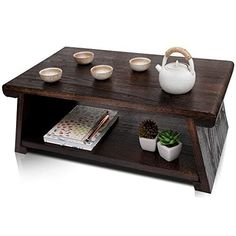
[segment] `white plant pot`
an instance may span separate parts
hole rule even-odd
[[[142,149],[148,151],[153,152],[157,151],[156,150],[157,137],[153,139],[143,138],[144,137],[139,137],[139,141]]]
[[[165,159],[165,160],[169,162],[175,160],[179,155],[182,149],[182,144],[180,141],[179,144],[176,146],[172,147],[168,147],[163,145],[159,142],[158,141],[157,145],[160,156]]]

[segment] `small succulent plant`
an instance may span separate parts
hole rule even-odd
[[[161,132],[160,132],[158,136],[160,143],[165,146],[169,147],[173,147],[179,144],[180,141],[179,140],[181,134],[172,130],[165,130]]]
[[[149,120],[145,120],[140,123],[139,128],[139,137],[147,138],[149,139],[153,139],[157,137],[158,133],[158,126],[156,122],[148,119]]]

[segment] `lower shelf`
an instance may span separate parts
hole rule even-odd
[[[71,101],[34,97],[29,97],[27,106],[30,111],[25,118],[25,127],[23,128],[22,145],[27,148],[57,154],[61,154],[65,156],[70,156],[79,161],[88,162],[93,164],[108,165],[115,168],[124,168],[128,170],[139,171],[147,175],[168,177],[174,179],[187,182],[197,182],[199,179],[196,170],[191,141],[187,129],[185,120],[183,119],[155,114],[149,114],[132,111],[118,110],[119,114],[119,118],[115,125],[111,128],[103,138],[91,152],[68,147],[64,147],[52,144],[44,143],[43,139],[43,135],[61,119],[66,114],[77,104],[73,101]],[[160,129],[170,128],[178,131],[182,133],[183,149],[179,158],[170,163],[161,158],[157,152],[153,153],[142,150],[139,144],[138,135],[138,124],[145,119],[152,119],[157,121]],[[47,114],[47,116],[42,116],[42,114]]]

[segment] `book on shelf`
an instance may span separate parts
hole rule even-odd
[[[114,124],[118,117],[118,112],[113,110],[93,107],[81,105],[77,105],[60,121],[44,135],[44,142],[61,145],[64,146],[73,147],[85,150],[91,151],[97,144],[113,124]]]

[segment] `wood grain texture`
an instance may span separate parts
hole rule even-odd
[[[215,178],[220,160],[221,155],[226,137],[228,129],[228,124],[224,106],[224,104],[222,104],[222,106],[217,118],[216,125],[212,128],[197,127],[197,132],[200,145],[200,147],[205,168],[209,185],[210,189],[212,189]]]
[[[16,97],[22,94],[30,94],[74,100],[78,100],[82,103],[87,104],[102,104],[129,110],[138,110],[143,112],[166,113],[191,118],[200,126],[213,127],[226,91],[233,69],[233,63],[229,61],[212,60],[202,59],[194,59],[196,73],[197,77],[195,86],[192,91],[184,95],[171,95],[166,93],[161,90],[158,79],[158,73],[154,65],[161,64],[163,56],[146,54],[119,52],[90,49],[74,48],[66,47],[3,86],[4,95]],[[53,84],[46,84],[39,78],[38,71],[44,68],[53,66],[63,68],[63,75],[60,82]],[[99,64],[107,64],[114,67],[114,72],[111,79],[104,81],[95,81],[90,74],[91,67]],[[150,69],[148,71],[140,73],[132,71],[129,67],[128,60],[136,56],[142,56],[149,57],[152,61]],[[78,66],[72,55],[76,52],[81,50],[89,50],[95,53],[95,58],[92,64],[85,66],[84,65]],[[177,58],[170,57],[170,61]]]

